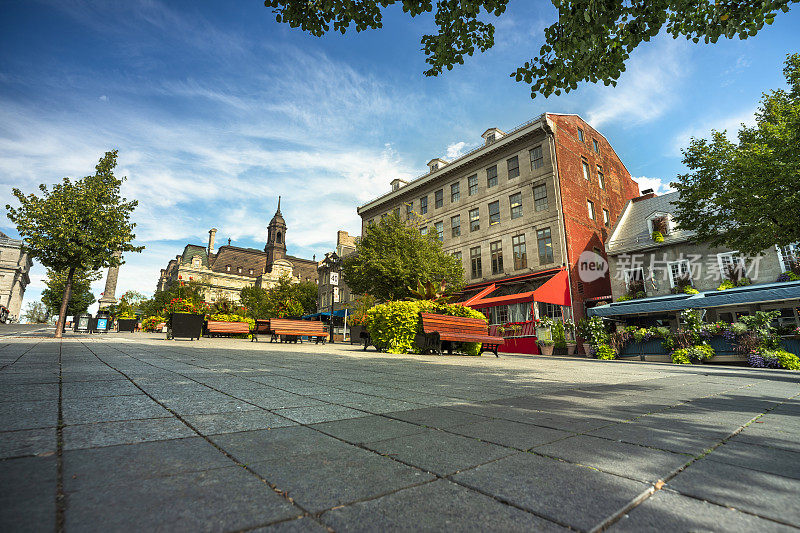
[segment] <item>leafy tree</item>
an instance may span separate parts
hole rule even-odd
[[[692,172],[677,176],[678,181],[672,184],[681,194],[677,203],[676,220],[682,229],[696,232],[694,240],[716,246],[721,245],[753,256],[773,244],[783,246],[800,240],[800,53],[787,56],[784,71],[789,90],[778,89],[763,95],[754,128],[742,126],[738,134],[738,143],[730,142],[723,132],[712,131],[712,140],[692,139],[689,148],[683,151],[684,163]]]
[[[696,42],[714,43],[721,37],[746,39],[774,21],[777,11],[788,12],[789,5],[799,0],[765,0],[761,2],[738,2],[731,0],[657,0],[632,2],[621,0],[550,0],[558,12],[558,21],[544,30],[545,41],[538,54],[511,74],[516,80],[531,84],[531,96],[557,94],[575,89],[578,83],[587,81],[615,85],[633,49],[657,35],[663,27],[674,38],[681,36]],[[435,76],[460,64],[478,48],[482,53],[494,45],[494,25],[479,19],[502,16],[510,0],[440,0],[435,3],[434,19],[438,32],[434,35],[424,35],[421,41],[429,68],[424,75]],[[277,21],[298,27],[314,36],[322,36],[331,29],[344,34],[353,24],[357,32],[382,27],[382,11],[391,5],[401,3],[403,11],[413,17],[434,11],[434,3],[429,0],[363,0],[359,2],[332,0],[323,2],[303,0],[265,0],[265,6],[273,9]]]
[[[139,308],[144,316],[160,316],[166,305],[170,301],[175,298],[180,298],[188,300],[195,303],[200,303],[204,301],[203,292],[204,287],[201,283],[193,280],[185,281],[179,278],[178,282],[171,285],[165,290],[156,292],[152,298],[141,302]]]
[[[112,317],[119,318],[133,318],[137,313],[141,313],[140,307],[147,299],[143,294],[137,291],[131,290],[127,291],[119,298],[117,303],[108,307],[107,309]]]
[[[6,204],[8,218],[15,224],[20,235],[23,239],[23,250],[38,260],[46,267],[56,272],[65,272],[66,276],[55,336],[60,339],[66,315],[70,291],[76,270],[93,271],[123,263],[121,255],[114,252],[141,252],[145,246],[134,246],[131,242],[135,237],[130,217],[138,202],[134,200],[129,202],[120,195],[120,187],[125,178],[117,179],[113,172],[116,165],[117,150],[104,153],[97,166],[95,174],[75,181],[65,178],[49,190],[46,185],[40,185],[41,197],[31,194],[26,196],[16,187],[12,191],[21,204],[18,209]]]
[[[255,319],[294,317],[312,313],[316,310],[317,287],[315,283],[303,281],[295,283],[288,276],[282,276],[276,285],[267,289],[255,287],[246,287],[241,290],[240,296],[241,302],[248,311],[248,316]]]
[[[49,319],[50,315],[47,308],[43,302],[39,301],[29,303],[24,313],[25,322],[35,324],[47,323]]]
[[[447,291],[459,290],[464,284],[463,270],[460,262],[442,250],[441,244],[433,234],[422,235],[416,224],[406,224],[393,214],[376,223],[367,227],[362,238],[356,245],[356,253],[345,258],[342,268],[344,279],[353,293],[371,295],[382,301],[402,299],[412,296],[410,287],[417,287],[420,282],[444,283]]]
[[[64,316],[76,315],[85,312],[96,300],[94,295],[91,291],[91,283],[101,278],[101,273],[97,271],[86,271],[82,269],[76,269],[73,273],[69,295],[69,299]],[[62,306],[62,302],[67,284],[69,273],[64,271],[58,272],[49,269],[47,273],[46,287],[42,292],[41,297],[44,304],[52,314],[58,313]]]

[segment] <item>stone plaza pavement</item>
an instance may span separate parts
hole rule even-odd
[[[53,339],[4,336],[0,346],[0,531],[218,530],[223,531],[551,530],[794,531],[800,524],[800,374],[787,371],[522,356],[482,357],[402,356],[361,351],[354,346],[281,345],[235,339],[166,342],[160,334],[107,335]]]

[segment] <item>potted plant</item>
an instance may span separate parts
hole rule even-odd
[[[554,347],[554,341],[550,339],[538,339],[538,344],[541,355],[553,355]]]
[[[567,355],[575,355],[578,351],[578,345],[575,334],[576,330],[575,323],[568,319],[565,319],[563,323],[564,329],[567,335],[566,334]]]
[[[131,313],[124,313],[117,317],[117,324],[119,332],[134,332],[136,327],[137,321],[136,317]]]
[[[567,355],[567,347],[564,324],[560,321],[555,321],[551,329],[553,343],[553,354],[558,355]]]
[[[552,330],[553,320],[550,318],[545,316],[538,320],[537,319],[536,328],[537,342],[539,346],[540,353],[543,355],[552,355],[553,353],[554,343],[552,335]]]
[[[166,306],[163,313],[166,317],[167,329],[167,338],[171,339],[179,337],[193,340],[201,338],[206,311],[206,307],[204,303],[199,303],[181,298],[173,298]]]

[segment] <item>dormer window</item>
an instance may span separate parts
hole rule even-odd
[[[249,276],[250,275],[253,275],[254,272],[252,268],[251,267],[248,271]]]
[[[440,158],[435,158],[428,162],[429,172],[434,172],[443,167],[448,163],[446,161]]]
[[[231,265],[226,265],[226,271],[229,272],[230,272],[231,268]]]
[[[196,256],[192,258],[192,266],[195,267],[199,267],[201,263],[200,258]]]
[[[238,267],[237,268],[237,273],[241,274],[242,272],[242,267],[240,266]]]
[[[669,213],[657,212],[650,215],[647,220],[648,228],[648,234],[652,236],[655,232],[659,232],[662,236],[666,236],[670,234],[674,228],[674,224],[671,216]]]
[[[488,144],[494,142],[496,137],[495,133],[490,133],[492,134],[487,135],[486,139],[486,143]]]
[[[496,128],[488,128],[482,135],[485,141],[485,145],[488,145],[498,140],[504,136],[504,132]]]

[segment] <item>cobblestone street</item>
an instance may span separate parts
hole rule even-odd
[[[360,351],[359,346],[252,343],[242,339],[163,340],[163,335],[72,336],[61,342],[44,338],[2,337],[0,345],[0,530],[9,531],[219,530],[337,531],[436,530],[579,530],[754,531],[795,530],[800,524],[800,379],[795,372],[728,367],[691,366],[530,356],[470,357],[401,356]]]

